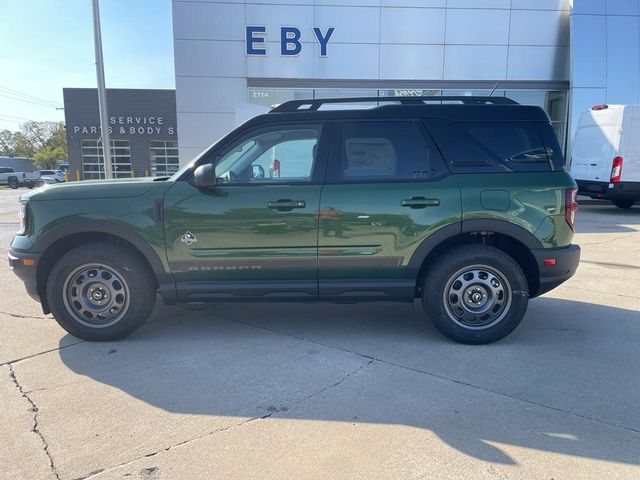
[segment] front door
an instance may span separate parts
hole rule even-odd
[[[277,296],[306,298],[317,296],[317,211],[319,207],[321,184],[317,181],[323,132],[321,124],[297,124],[254,128],[218,152],[213,152],[207,161],[214,162],[219,185],[201,190],[188,181],[180,181],[165,194],[165,235],[169,265],[177,282],[178,298],[188,301]]]

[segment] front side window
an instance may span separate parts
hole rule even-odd
[[[357,121],[337,124],[334,142],[336,155],[330,161],[328,179],[332,181],[401,180],[407,181],[433,178],[439,176],[443,170],[440,154],[432,143],[418,130],[418,126],[411,120],[401,121]]]
[[[215,158],[215,171],[220,183],[240,184],[249,183],[274,183],[307,182],[311,181],[313,169],[315,164],[322,126],[318,124],[307,125],[299,125],[264,127],[256,130],[245,136],[222,154]]]

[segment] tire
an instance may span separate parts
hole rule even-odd
[[[95,242],[75,248],[61,257],[53,267],[47,281],[46,292],[47,300],[55,319],[68,333],[84,340],[95,341],[110,341],[124,338],[140,327],[150,315],[155,304],[156,294],[155,280],[149,267],[140,256],[125,247],[109,242]]]
[[[424,279],[422,301],[425,313],[439,331],[450,339],[463,344],[488,344],[499,340],[510,334],[520,323],[527,309],[529,296],[528,282],[521,268],[514,259],[502,251],[490,246],[479,244],[458,246],[444,253],[429,269]]]
[[[11,189],[17,189],[19,186],[18,180],[14,177],[15,178],[11,178],[8,180],[8,184]]]
[[[622,209],[628,209],[634,206],[635,200],[628,200],[624,199],[626,200],[614,200],[612,201],[615,206]]]

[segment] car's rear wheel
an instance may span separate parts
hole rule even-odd
[[[627,209],[632,208],[635,202],[634,200],[613,200],[613,203],[616,207],[624,209]]]
[[[486,344],[502,339],[514,330],[522,320],[528,306],[528,285],[526,277],[517,262],[507,254],[491,246],[475,244],[456,247],[443,254],[429,269],[424,279],[422,300],[425,312],[439,331],[454,341],[469,344]]]
[[[16,189],[19,187],[19,183],[17,179],[13,178],[11,178],[10,180],[9,178],[8,184],[11,189]]]
[[[86,340],[101,341],[115,340],[125,337],[141,326],[150,315],[155,303],[155,283],[151,272],[143,259],[126,247],[114,243],[100,242],[77,247],[65,254],[52,268],[47,283],[47,301],[56,320],[66,331],[75,336]]]

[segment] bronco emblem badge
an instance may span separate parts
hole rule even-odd
[[[191,232],[187,231],[181,238],[181,242],[185,243],[188,245],[190,245],[197,242],[197,238]]]

